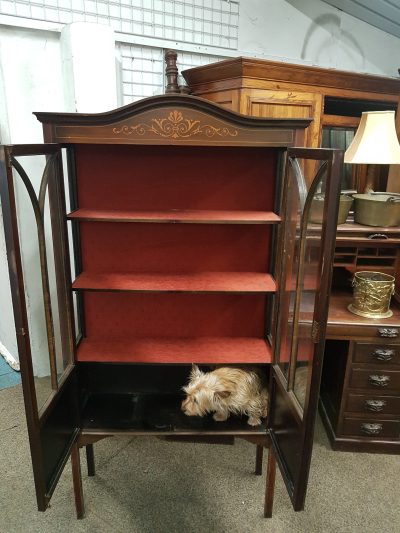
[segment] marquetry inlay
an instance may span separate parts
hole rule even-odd
[[[238,135],[238,131],[233,128],[229,128],[225,126],[221,127],[216,127],[209,124],[202,124],[200,120],[185,117],[182,112],[175,110],[170,112],[167,118],[155,118],[151,119],[150,123],[140,123],[136,125],[123,125],[112,129],[113,133],[117,135],[121,134],[126,136],[135,135],[142,136],[147,133],[151,133],[166,138],[171,138],[176,139],[193,137],[197,135],[204,135],[210,138],[217,136],[222,137],[234,137]]]

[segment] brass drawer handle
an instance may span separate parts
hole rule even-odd
[[[362,423],[360,427],[362,433],[364,433],[368,435],[376,435],[380,434],[383,428],[383,425],[378,423]]]
[[[390,238],[385,234],[375,233],[368,236],[368,239],[372,240],[375,239],[386,239]]]
[[[379,412],[383,411],[387,403],[385,400],[381,400],[369,399],[365,401],[365,409],[368,411],[375,412]]]
[[[378,332],[379,336],[383,337],[396,338],[398,335],[398,329],[396,328],[378,328]]]
[[[369,383],[374,386],[377,387],[387,387],[390,381],[390,376],[384,375],[370,375],[368,379]]]
[[[390,349],[376,348],[372,353],[372,357],[377,360],[382,362],[386,362],[392,360],[395,354],[395,350],[394,349]]]

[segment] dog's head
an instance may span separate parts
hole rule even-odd
[[[221,401],[227,398],[231,393],[227,391],[216,390],[216,381],[212,373],[204,373],[195,365],[193,365],[189,378],[189,382],[187,386],[183,387],[183,391],[186,393],[186,397],[183,401],[181,407],[183,412],[188,416],[203,416],[207,413],[215,409],[217,405],[220,405]]]

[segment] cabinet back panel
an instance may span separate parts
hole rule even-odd
[[[135,337],[263,337],[264,325],[265,295],[209,294],[146,294],[85,292],[83,296],[85,317],[86,337],[97,340],[105,340],[112,339],[123,340]]]
[[[81,234],[82,270],[92,272],[158,272],[169,273],[211,271],[268,272],[269,247],[271,227],[262,225],[202,225],[180,224],[145,224],[94,222],[80,222]]]
[[[103,145],[100,150],[97,145],[80,144],[75,146],[76,156],[77,186],[79,208],[86,208],[128,210],[209,209],[251,210],[272,211],[274,206],[274,183],[276,176],[277,150],[268,148],[214,147],[143,146]]]

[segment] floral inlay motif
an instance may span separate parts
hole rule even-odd
[[[210,138],[215,136],[224,137],[234,137],[238,135],[238,130],[226,126],[218,127],[208,124],[201,124],[200,120],[185,118],[180,111],[175,110],[170,112],[167,118],[156,118],[152,119],[150,124],[142,123],[135,125],[124,125],[113,128],[113,134],[136,135],[143,136],[146,132],[155,134],[165,138],[174,138],[172,139],[186,138],[198,135],[204,135]]]

